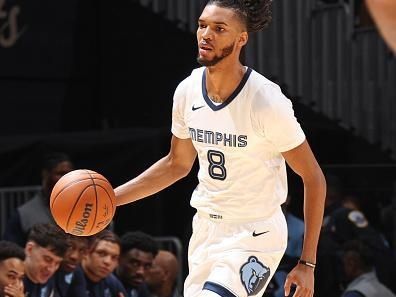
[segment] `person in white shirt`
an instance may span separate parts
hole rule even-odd
[[[295,297],[312,297],[314,290],[314,272],[318,239],[322,222],[326,185],[324,176],[294,114],[291,101],[282,94],[279,86],[240,62],[240,53],[248,41],[249,33],[259,31],[269,24],[271,17],[271,0],[209,0],[199,18],[197,31],[198,53],[197,61],[203,66],[195,70],[179,84],[174,95],[172,119],[172,136],[170,152],[140,175],[115,189],[117,206],[132,202],[151,195],[169,186],[189,173],[197,156],[199,161],[198,185],[193,192],[190,204],[198,210],[193,220],[193,232],[189,245],[189,273],[184,285],[184,297],[205,296],[262,296],[285,251],[287,243],[287,225],[280,206],[285,200],[287,195],[286,162],[302,179],[305,189],[305,231],[304,244],[299,263],[288,275],[285,285],[285,293],[289,294],[291,287],[295,285]]]

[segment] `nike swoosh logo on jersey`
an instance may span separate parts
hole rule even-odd
[[[192,107],[192,111],[195,111],[199,109],[204,107],[206,105],[196,107],[193,105]]]
[[[267,231],[256,233],[256,231],[253,231],[252,236],[255,237],[262,235],[269,232],[270,231]]]

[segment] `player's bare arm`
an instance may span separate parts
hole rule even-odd
[[[396,55],[396,0],[366,0],[366,3],[375,22],[377,26],[380,33],[386,42],[391,48]]]
[[[169,186],[178,180],[186,176],[190,172],[197,154],[190,139],[181,139],[172,135],[171,146],[169,153],[146,170],[140,175],[115,189],[117,206],[129,203],[154,194]]]
[[[287,152],[282,153],[287,163],[293,171],[301,177],[304,185],[304,211],[305,231],[303,249],[300,259],[304,260],[310,263],[316,263],[316,256],[317,248],[324,211],[324,204],[326,192],[326,182],[322,171],[314,156],[307,141],[304,141],[301,145]],[[314,269],[306,265],[298,264],[288,275],[285,285],[285,294],[289,296],[290,287],[293,283],[297,285],[296,292],[294,296],[298,297],[313,296],[314,286]]]

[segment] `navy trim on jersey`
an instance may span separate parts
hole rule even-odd
[[[238,297],[235,295],[227,289],[220,285],[216,283],[207,281],[207,282],[204,283],[203,289],[205,289],[214,292],[219,295],[223,297]]]
[[[233,101],[233,100],[240,92],[245,85],[252,71],[252,69],[251,68],[247,68],[247,70],[245,74],[237,88],[234,91],[223,103],[219,105],[215,105],[209,97],[207,93],[206,84],[206,69],[204,70],[202,78],[202,92],[204,99],[210,108],[214,111],[220,110],[221,109],[225,107]]]

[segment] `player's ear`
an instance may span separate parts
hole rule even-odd
[[[239,37],[238,44],[241,47],[245,46],[247,44],[248,40],[248,33],[246,32],[241,32]]]
[[[30,256],[35,245],[34,242],[30,241],[28,241],[25,246],[25,254],[28,256]]]

